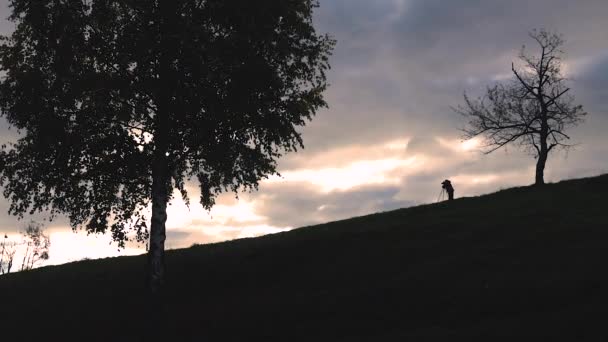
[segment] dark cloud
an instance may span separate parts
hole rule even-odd
[[[334,191],[327,193],[319,192],[318,189],[306,183],[280,183],[265,186],[257,199],[255,208],[257,213],[267,217],[269,225],[278,226],[287,226],[298,227],[336,220],[404,207],[410,206],[415,202],[406,200],[400,200],[395,198],[399,191],[399,187],[391,186],[365,186],[357,187],[344,191]]]
[[[188,239],[192,234],[192,231],[189,231],[181,229],[172,229],[167,231],[167,235],[168,241],[175,243],[175,242]]]
[[[32,221],[42,224],[43,227],[58,226],[69,227],[69,221],[64,217],[57,217],[50,221],[50,215],[44,212],[31,215],[25,215],[22,219],[8,214],[9,205],[7,200],[0,196],[0,233],[12,233],[21,231]]]
[[[573,80],[578,94],[580,94],[579,99],[581,99],[585,105],[585,108],[593,114],[602,116],[608,119],[608,45],[603,54],[591,59],[591,60],[586,66],[582,67],[580,71]]]
[[[608,48],[607,46],[606,54],[598,58],[591,63],[588,67],[584,68],[578,77],[580,81],[585,83],[587,86],[592,87],[605,92],[607,89],[606,85],[608,84]]]

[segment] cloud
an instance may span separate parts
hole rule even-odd
[[[260,196],[260,200],[256,201],[256,211],[268,218],[270,224],[278,226],[291,225],[295,227],[304,226],[369,214],[380,211],[384,211],[412,205],[414,201],[400,200],[394,197],[399,191],[397,186],[370,185],[360,186],[344,191],[333,191],[328,193],[320,192],[311,184],[291,183],[286,184],[265,186],[265,190]]]
[[[608,45],[603,53],[588,59],[583,67],[574,76],[574,81],[575,85],[582,95],[584,102],[589,104],[584,107],[590,109],[596,114],[608,117]]]

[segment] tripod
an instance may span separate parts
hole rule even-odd
[[[445,200],[446,194],[446,190],[443,188],[442,188],[438,196],[437,201],[438,202]]]

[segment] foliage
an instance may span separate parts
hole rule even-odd
[[[146,240],[149,229],[144,213],[151,202],[155,178],[159,187],[157,199],[163,203],[171,199],[175,187],[187,201],[186,181],[199,180],[203,207],[211,208],[217,195],[223,191],[256,190],[259,180],[276,173],[276,160],[284,153],[304,146],[299,130],[325,103],[322,94],[327,86],[325,73],[334,42],[329,36],[317,34],[312,24],[312,11],[319,4],[313,0],[275,1],[215,0],[199,1],[173,0],[139,1],[135,0],[51,1],[11,0],[12,19],[17,30],[0,45],[0,109],[10,124],[19,130],[22,138],[0,151],[0,184],[11,203],[10,213],[20,216],[49,209],[52,216],[66,213],[73,228],[83,227],[93,233],[111,232],[113,239],[122,245],[130,239]]]

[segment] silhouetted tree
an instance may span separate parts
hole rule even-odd
[[[4,233],[4,238],[0,243],[0,274],[6,274],[10,273],[15,262],[16,256],[20,257],[22,261],[19,269],[20,271],[32,269],[41,262],[49,259],[50,239],[44,232],[41,225],[31,221],[21,233],[22,237],[21,240],[9,239],[8,235]]]
[[[24,252],[20,271],[32,269],[41,262],[49,259],[50,239],[48,235],[45,235],[41,225],[31,222],[22,233],[23,239],[22,247],[25,249]]]
[[[4,238],[0,243],[0,274],[7,274],[11,272],[13,265],[15,256],[17,249],[18,243],[14,241],[8,239],[8,235],[4,234]]]
[[[476,100],[464,95],[465,105],[453,109],[469,120],[464,132],[467,139],[482,135],[486,142],[486,153],[491,153],[511,143],[518,143],[533,154],[537,160],[535,185],[544,184],[544,170],[549,153],[556,148],[567,148],[573,146],[566,142],[571,138],[565,133],[568,128],[578,125],[586,114],[581,105],[575,105],[573,96],[569,94],[570,88],[566,87],[561,65],[563,52],[561,48],[564,42],[560,35],[542,30],[530,32],[530,37],[539,45],[540,55],[528,55],[523,45],[519,58],[523,65],[519,68],[512,64],[513,79],[506,83],[501,83],[487,89],[486,95]]]
[[[9,123],[21,132],[20,140],[0,151],[0,184],[11,203],[10,213],[19,215],[48,209],[52,216],[66,212],[73,228],[83,227],[90,232],[109,232],[122,245],[131,238],[143,241],[149,237],[149,286],[153,294],[158,292],[163,280],[166,208],[175,187],[187,202],[186,181],[195,177],[200,183],[202,206],[212,208],[216,195],[225,191],[256,190],[260,179],[276,173],[276,161],[282,154],[304,146],[297,127],[304,125],[325,102],[322,95],[327,86],[325,74],[334,41],[329,36],[317,34],[311,19],[317,0],[199,0],[43,1],[11,0],[12,19],[17,29],[0,47],[2,80],[0,84],[0,108]],[[152,212],[150,234],[143,212],[151,202]]]

